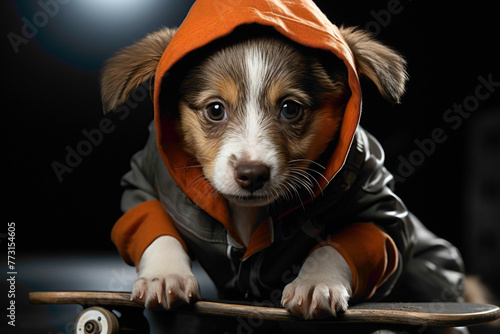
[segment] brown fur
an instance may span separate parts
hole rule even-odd
[[[106,113],[113,110],[124,103],[131,91],[145,81],[153,77],[161,57],[163,53],[176,31],[176,29],[168,28],[164,28],[148,35],[136,43],[125,48],[107,62],[101,78],[101,90],[104,112]]]
[[[179,104],[179,111],[182,116],[182,122],[180,122],[180,129],[183,134],[184,132],[183,140],[184,138],[184,150],[194,157],[196,157],[197,162],[203,166],[202,168],[205,175],[213,175],[215,158],[221,143],[223,136],[208,138],[204,128],[199,124],[204,121],[200,119],[200,115],[193,113],[186,103],[181,101]]]
[[[372,37],[369,32],[352,27],[345,27],[341,26],[340,31],[345,40],[348,44],[353,54],[359,72],[363,74],[373,81],[382,95],[391,102],[399,103],[401,98],[405,91],[405,84],[408,79],[408,75],[405,69],[406,62],[399,53],[379,42]]]

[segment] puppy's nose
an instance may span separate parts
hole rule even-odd
[[[247,163],[238,165],[235,170],[235,179],[238,184],[244,189],[252,193],[262,188],[269,179],[270,173],[269,167],[259,163]]]

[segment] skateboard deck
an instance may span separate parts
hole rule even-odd
[[[351,306],[346,312],[330,318],[319,320],[306,320],[311,323],[334,324],[365,324],[376,325],[382,328],[386,325],[393,326],[457,327],[475,325],[500,319],[500,308],[494,305],[467,303],[445,303],[441,302],[427,303],[388,303],[368,302]],[[40,304],[80,304],[85,308],[75,322],[75,333],[81,334],[88,333],[118,333],[122,325],[112,310],[127,311],[138,311],[142,314],[144,307],[130,300],[132,294],[121,292],[60,291],[58,292],[30,292],[29,299],[31,303]],[[218,316],[256,318],[265,320],[307,322],[292,315],[282,308],[209,301],[198,301],[189,307],[181,308],[181,312]],[[130,320],[129,316],[125,317]]]

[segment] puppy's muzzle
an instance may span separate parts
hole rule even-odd
[[[264,187],[264,186],[270,177],[270,171],[269,167],[263,164],[259,163],[243,163],[238,165],[235,169],[235,180],[238,185],[243,189],[252,193]]]

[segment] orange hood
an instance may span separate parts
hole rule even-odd
[[[327,164],[324,173],[326,179],[331,180],[343,166],[350,148],[360,117],[361,96],[358,76],[352,53],[338,30],[311,0],[198,0],[193,6],[163,54],[157,69],[155,79],[154,105],[158,147],[167,168],[179,186],[197,205],[226,226],[229,230],[233,229],[226,202],[220,197],[213,198],[207,190],[208,184],[197,187],[189,187],[190,182],[202,173],[201,168],[184,168],[191,157],[182,150],[180,135],[176,132],[177,119],[170,117],[168,110],[160,110],[160,94],[168,94],[168,91],[161,92],[162,81],[168,79],[167,73],[175,64],[189,53],[212,42],[217,39],[228,35],[239,26],[247,24],[257,24],[270,27],[291,40],[308,47],[326,50],[343,61],[348,71],[348,81],[352,94],[347,104],[338,142]],[[317,194],[328,183],[322,178],[318,178]]]

